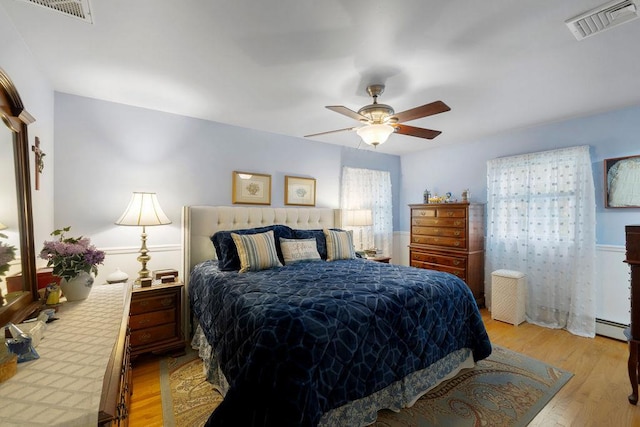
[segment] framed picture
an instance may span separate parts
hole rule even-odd
[[[285,176],[285,205],[310,206],[315,206],[316,200],[316,180],[313,178],[309,178],[289,176]]]
[[[604,186],[605,208],[640,208],[640,155],[624,157],[607,159],[604,160]]]
[[[234,171],[232,185],[232,204],[248,204],[271,205],[271,175]]]

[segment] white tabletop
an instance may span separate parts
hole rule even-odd
[[[85,301],[64,302],[56,315],[59,319],[47,325],[44,337],[36,348],[40,358],[32,361],[20,363],[16,375],[0,385],[0,426],[97,426],[103,381],[108,361],[116,341],[123,316],[126,284],[94,284],[89,296]]]

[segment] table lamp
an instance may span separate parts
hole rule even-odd
[[[363,228],[369,226],[373,225],[372,211],[367,209],[356,209],[352,210],[346,210],[345,217],[345,225],[350,226],[355,228],[359,228],[359,239],[360,251],[364,251],[363,240]]]
[[[135,283],[140,285],[141,279],[150,277],[150,273],[146,266],[151,257],[148,254],[148,250],[146,244],[146,226],[152,226],[170,224],[171,220],[165,215],[161,208],[157,199],[156,193],[140,192],[134,192],[127,208],[120,218],[116,222],[117,225],[135,226],[142,226],[142,232],[141,237],[142,245],[140,250],[140,254],[137,259],[142,265]]]

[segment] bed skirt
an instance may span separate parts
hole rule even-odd
[[[366,426],[374,423],[377,418],[377,412],[382,409],[387,409],[397,412],[406,407],[410,407],[423,395],[441,383],[457,375],[462,369],[471,368],[475,366],[471,349],[463,348],[448,355],[422,370],[414,372],[382,389],[366,397],[356,400],[324,413],[318,425],[322,427],[345,426]],[[193,348],[197,350],[204,363],[203,369],[207,380],[218,391],[224,396],[228,390],[229,385],[216,360],[214,352],[205,337],[200,325],[198,325],[191,343]]]

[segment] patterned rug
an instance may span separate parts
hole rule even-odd
[[[380,411],[375,427],[456,426],[526,426],[551,399],[569,380],[573,374],[499,346],[494,346],[492,356],[479,362],[475,368],[467,370],[424,395],[411,408],[407,408],[398,413],[386,410]],[[178,359],[168,358],[161,361],[161,383],[164,425],[168,427],[202,426],[222,398],[204,379],[201,362],[197,358],[196,353],[190,353]]]

